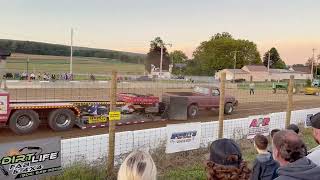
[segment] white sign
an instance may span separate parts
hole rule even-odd
[[[166,153],[172,153],[191,150],[200,148],[201,128],[201,124],[200,122],[198,123],[191,123],[172,125],[167,125],[167,138]]]
[[[261,134],[265,136],[268,136],[270,131],[269,132],[270,120],[270,115],[260,115],[258,116],[250,116],[248,117],[250,121],[249,129],[249,133],[248,134],[247,139],[253,139],[257,134]]]

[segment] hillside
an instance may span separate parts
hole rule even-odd
[[[41,72],[56,73],[60,73],[69,72],[70,57],[66,56],[37,55],[23,54],[18,53],[14,53],[6,60],[5,71],[8,72],[27,72],[27,71],[36,73]],[[109,74],[113,69],[117,69],[120,74],[144,74],[144,65],[140,64],[130,63],[121,62],[120,60],[107,58],[85,57],[73,57],[73,70],[74,74]],[[26,60],[29,59],[29,62]]]
[[[0,49],[14,53],[20,53],[38,55],[64,56],[70,56],[70,47],[65,45],[48,43],[31,41],[25,41],[5,39],[0,39]],[[144,60],[146,56],[145,54],[135,53],[129,52],[117,51],[105,49],[101,49],[85,47],[79,47],[75,46],[73,54],[74,56],[85,57],[93,57],[102,58],[117,59],[123,62],[139,64],[144,64]]]

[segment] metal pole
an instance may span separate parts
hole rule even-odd
[[[29,71],[29,56],[27,59],[27,79],[25,80],[30,80]]]
[[[270,59],[271,53],[269,49],[268,58],[267,68],[268,70],[268,82],[270,80],[271,82],[270,77]]]
[[[311,76],[312,80],[311,78],[312,81],[314,77],[314,71],[313,73],[314,69],[314,54],[315,50],[313,47],[312,51],[313,51],[312,63],[311,68],[311,72],[312,78]]]
[[[226,73],[224,72],[222,72],[220,78],[221,82],[220,83],[220,93],[219,110],[219,125],[218,138],[223,138],[223,134],[224,124],[223,125],[224,116],[225,94],[225,89]]]
[[[235,71],[236,67],[236,63],[237,59],[236,60],[237,52],[238,51],[234,51],[234,66],[233,79],[233,83],[235,83],[235,76],[236,72]]]
[[[161,50],[160,63],[160,75],[159,73],[160,77],[162,77],[162,70],[163,56],[163,46],[165,45],[161,44]]]
[[[288,88],[288,102],[287,106],[286,119],[286,127],[288,127],[290,125],[291,115],[293,100],[293,92],[294,76],[292,75],[291,74]]]
[[[317,71],[318,63],[318,59],[320,58],[317,58],[316,63],[316,74],[315,72],[317,78],[318,69]]]
[[[271,57],[270,53],[271,54],[269,50],[268,57],[268,64],[267,62],[268,74],[269,74],[270,70],[269,72],[270,68],[270,55]]]
[[[115,121],[109,121],[109,149],[108,153],[107,170],[107,174],[113,176],[114,174],[114,162],[115,144]],[[115,111],[116,109],[116,104],[117,80],[117,71],[113,70],[112,72],[111,88],[110,95],[110,111]]]
[[[71,28],[71,37],[70,52],[70,74],[72,74],[73,68],[73,28]]]

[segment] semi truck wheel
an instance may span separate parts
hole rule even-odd
[[[190,105],[188,108],[187,113],[189,118],[196,118],[198,114],[199,109],[197,105]]]
[[[227,115],[233,114],[232,113],[234,110],[233,104],[231,103],[226,103],[225,106],[224,113]]]
[[[74,126],[75,122],[75,115],[73,111],[69,109],[57,109],[49,113],[48,119],[48,123],[51,129],[52,129],[55,131],[63,131],[71,129]]]
[[[18,110],[14,112],[10,118],[9,122],[9,126],[11,130],[17,134],[26,134],[30,133],[34,131],[39,127],[40,123],[39,117],[38,113],[33,110]]]

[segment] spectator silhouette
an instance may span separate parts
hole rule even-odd
[[[268,139],[264,136],[259,134],[255,136],[254,141],[254,145],[258,153],[258,154],[254,162],[253,167],[251,179],[254,180],[271,180],[276,178],[277,176],[276,170],[278,169],[279,165],[272,157],[271,153],[267,151],[268,143]]]
[[[310,118],[310,122],[313,129],[313,136],[318,145],[319,144],[320,144],[320,113],[318,113],[316,114]],[[320,166],[320,145],[310,150],[310,154],[307,157],[312,161],[319,166]]]
[[[276,133],[273,138],[273,156],[276,161],[278,161],[281,167],[279,168],[277,172],[279,176],[275,180],[313,180],[320,179],[320,167],[315,164],[310,160],[306,157],[307,149],[304,143],[300,137],[294,131],[288,130],[283,130]]]
[[[118,174],[118,180],[156,180],[157,176],[157,172],[155,164],[151,157],[149,153],[141,151],[134,151],[128,155],[120,167]]]
[[[247,167],[247,163],[243,161],[241,151],[239,147],[233,140],[229,139],[220,139],[213,142],[210,147],[210,159],[206,163],[207,180],[246,180],[250,178],[251,170]]]
[[[290,124],[287,128],[287,130],[291,130],[298,134],[299,134],[299,130],[300,131],[298,126],[295,124]]]

